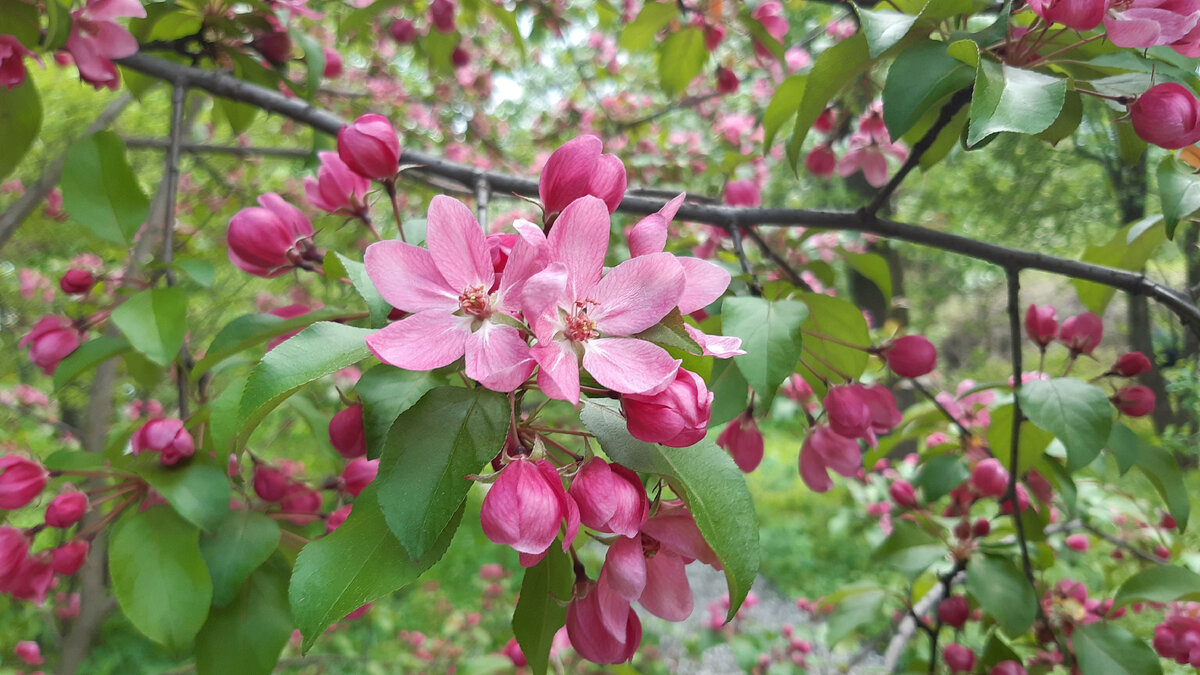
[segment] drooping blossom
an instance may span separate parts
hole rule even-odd
[[[264,463],[255,465],[252,481],[254,492],[264,501],[273,503],[282,500],[286,494],[288,485],[287,475],[279,469]]]
[[[305,193],[310,203],[328,213],[352,216],[365,217],[367,210],[365,197],[370,188],[370,181],[349,168],[335,152],[319,152],[318,156],[321,162],[316,178],[309,176],[305,177],[304,182]]]
[[[466,375],[493,391],[512,391],[531,375],[534,365],[528,345],[517,329],[507,323],[520,310],[521,292],[530,276],[544,267],[546,242],[541,230],[527,221],[515,224],[520,234],[497,285],[490,248],[474,215],[464,204],[446,196],[435,196],[429,206],[427,222],[427,249],[393,240],[372,244],[365,253],[366,272],[384,299],[396,308],[412,314],[366,338],[369,349],[384,362],[407,370],[430,370],[447,365],[466,355]]]
[[[1086,312],[1069,318],[1063,322],[1059,336],[1059,340],[1069,348],[1073,356],[1081,354],[1087,355],[1091,353],[1101,341],[1103,333],[1103,325],[1101,319],[1095,313]]]
[[[1153,368],[1153,365],[1148,357],[1140,351],[1133,351],[1121,355],[1110,369],[1108,373],[1124,377],[1133,377],[1149,371]]]
[[[539,181],[539,193],[547,223],[553,223],[556,215],[580,198],[588,195],[602,199],[609,214],[614,212],[624,196],[626,185],[626,173],[623,162],[614,154],[602,154],[602,142],[597,136],[583,135],[569,141],[555,150],[547,160]]]
[[[39,320],[33,329],[18,342],[18,346],[22,348],[28,347],[30,360],[48,376],[53,375],[62,360],[77,349],[81,343],[81,335],[72,322],[64,317],[49,315]]]
[[[323,49],[325,60],[325,65],[323,71],[323,76],[328,79],[340,77],[343,72],[344,66],[343,59],[339,52],[330,48],[326,47]]]
[[[270,278],[285,274],[293,267],[301,266],[314,257],[314,248],[312,242],[314,231],[311,221],[298,209],[275,193],[267,193],[260,196],[258,200],[260,207],[245,207],[231,218],[227,232],[228,256],[231,262],[240,269],[252,275]]]
[[[1114,406],[1122,413],[1131,417],[1141,417],[1153,412],[1155,405],[1155,393],[1146,386],[1139,385],[1125,386],[1117,391],[1111,399]]]
[[[933,371],[936,366],[937,358],[937,351],[933,344],[926,338],[920,335],[907,335],[893,340],[884,348],[883,355],[890,369],[897,374],[903,377],[915,378],[926,375]]]
[[[801,476],[806,485],[815,492],[825,492],[833,488],[833,483],[826,471],[830,469],[848,478],[856,476],[861,464],[861,450],[857,441],[840,435],[827,425],[821,424],[811,429],[801,448],[799,462]]]
[[[582,466],[572,482],[568,492],[577,506],[581,524],[601,532],[611,532],[627,537],[635,536],[646,522],[649,511],[649,501],[641,481],[636,473],[618,464],[611,464],[596,456]]]
[[[510,546],[520,554],[520,563],[526,567],[534,566],[543,557],[557,536],[561,525],[566,524],[566,533],[563,539],[563,551],[569,549],[578,532],[580,521],[580,513],[573,499],[568,495],[554,466],[547,460],[535,460],[519,457],[505,466],[485,497],[481,509],[481,525],[486,536],[494,543]]]
[[[24,58],[33,54],[15,36],[8,34],[0,34],[0,86],[10,90],[15,88],[24,82],[27,75]]]
[[[573,648],[585,659],[598,664],[618,664],[630,660],[640,645],[642,637],[642,625],[637,615],[628,601],[609,608],[609,616],[619,615],[624,622],[623,629],[614,635],[606,626],[614,621],[606,622],[602,613],[597,585],[589,580],[577,585],[572,602],[568,606],[566,616],[566,629]]]
[[[716,72],[717,91],[722,94],[732,94],[737,92],[740,83],[736,74],[730,69],[724,66],[719,66]]]
[[[45,487],[50,474],[39,462],[14,454],[8,454],[0,457],[0,509],[9,510],[21,508],[35,499]]]
[[[52,550],[50,564],[55,573],[66,576],[76,573],[84,564],[90,551],[90,543],[84,539],[75,539]]]
[[[15,574],[28,556],[29,552],[29,539],[20,529],[5,525],[0,527],[0,587],[4,586],[6,580]]]
[[[359,457],[348,463],[341,476],[342,483],[346,491],[356,498],[377,476],[379,459],[369,460],[364,457]]]
[[[60,279],[59,284],[60,289],[65,293],[69,295],[79,295],[86,294],[96,283],[96,278],[89,270],[77,268],[69,269]]]
[[[331,443],[338,452],[346,459],[352,459],[364,456],[367,451],[363,419],[363,407],[361,403],[356,403],[341,410],[333,415],[328,426],[328,430]]]
[[[115,19],[127,17],[146,18],[146,12],[140,0],[89,0],[85,6],[72,12],[71,30],[65,46],[70,53],[77,66],[82,80],[98,89],[105,87],[116,91],[119,81],[119,75],[113,60],[132,55],[138,51],[138,42],[127,29],[117,23]]]
[[[988,497],[1000,497],[1007,492],[1010,479],[1010,474],[998,459],[990,457],[981,461],[973,468],[970,478],[970,485],[982,495]]]
[[[764,457],[764,439],[756,424],[752,414],[747,410],[735,417],[718,436],[716,440],[717,445],[729,452],[738,468],[745,473],[750,473],[758,467]]]
[[[706,434],[714,394],[708,390],[703,379],[695,373],[679,367],[674,381],[660,392],[651,395],[629,394],[621,396],[621,404],[627,420],[627,425],[631,435],[640,440],[675,447],[688,447],[703,439]]]
[[[861,170],[868,183],[874,187],[882,187],[888,181],[888,169],[886,155],[890,155],[903,162],[907,157],[907,149],[896,143],[878,143],[869,134],[859,131],[851,135],[848,150],[838,162],[836,170],[840,176],[847,177]]]
[[[88,510],[88,499],[85,493],[77,491],[68,491],[58,495],[52,500],[45,513],[45,522],[47,526],[57,528],[68,528],[77,523]]]
[[[1200,142],[1200,102],[1188,88],[1173,82],[1165,82],[1154,86],[1140,96],[1129,108],[1133,129],[1141,139],[1167,149],[1179,149]],[[1193,20],[1200,16],[1200,7],[1198,13]]]

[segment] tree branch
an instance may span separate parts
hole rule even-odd
[[[311,149],[291,148],[249,147],[191,143],[179,143],[179,150],[194,154],[228,154],[243,157],[259,156],[289,158],[305,158],[312,154]],[[169,149],[170,143],[168,139],[132,137],[127,137],[122,139],[127,148],[142,149]]]

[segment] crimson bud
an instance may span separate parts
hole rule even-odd
[[[20,456],[10,454],[0,457],[0,509],[11,510],[21,508],[35,499],[45,488],[49,475],[45,468],[37,462]]]
[[[1126,353],[1121,355],[1109,371],[1112,374],[1124,377],[1132,377],[1147,372],[1153,368],[1152,364],[1148,357],[1139,351]]]
[[[1101,320],[1096,314],[1089,312],[1069,318],[1063,323],[1059,338],[1071,351],[1073,355],[1084,354],[1090,354],[1101,341],[1103,333],[1103,326]]]
[[[383,115],[373,114],[365,114],[340,130],[337,139],[338,154],[342,161],[353,171],[364,177],[382,181],[390,179],[397,173],[401,150],[398,137],[390,122]]]
[[[969,672],[974,669],[976,657],[973,651],[957,643],[950,643],[944,649],[942,655],[945,662],[952,672],[956,673],[963,672]]]
[[[84,493],[76,491],[62,493],[55,497],[47,508],[45,516],[46,526],[58,528],[68,528],[77,523],[88,510],[88,498]]]
[[[895,480],[889,487],[889,494],[894,501],[903,508],[910,509],[915,509],[919,507],[914,488],[908,481],[902,480]]]
[[[342,474],[342,482],[347,492],[356,497],[377,477],[379,459],[371,460],[360,457],[349,462]]]
[[[1025,328],[1028,336],[1043,349],[1057,337],[1058,331],[1058,325],[1056,317],[1056,309],[1050,305],[1038,306],[1034,304],[1030,304],[1027,310],[1025,320]]]
[[[933,344],[924,336],[916,335],[910,335],[895,339],[884,349],[883,354],[889,368],[899,376],[913,378],[929,374],[936,367],[937,351]]]
[[[174,465],[184,458],[192,455],[194,451],[194,441],[189,432],[185,429],[182,421],[174,418],[155,418],[150,420],[135,433],[131,440],[132,454],[137,455],[147,451],[161,453],[160,462],[165,465]]]
[[[764,455],[764,440],[762,434],[758,429],[752,415],[746,410],[730,422],[716,439],[717,445],[729,452],[739,469],[745,473],[751,473],[761,462]]]
[[[969,617],[969,602],[965,596],[958,595],[948,597],[940,602],[937,610],[939,619],[945,624],[957,629],[962,628]]]
[[[363,409],[361,403],[357,403],[338,412],[331,418],[328,429],[332,445],[342,456],[348,459],[364,456],[367,452],[363,422]]]
[[[76,539],[54,549],[51,554],[51,566],[55,573],[65,576],[69,576],[77,572],[85,562],[90,549],[90,544],[85,539]]]
[[[94,276],[90,271],[83,269],[70,269],[60,279],[59,286],[64,293],[71,295],[81,295],[87,293],[95,285],[96,281]]]
[[[676,447],[688,447],[703,439],[706,433],[714,394],[707,390],[704,380],[696,374],[680,367],[676,372],[675,380],[662,391],[654,395],[628,394],[622,396],[621,401],[630,434],[639,440]]]
[[[1116,392],[1114,396],[1110,399],[1116,408],[1122,413],[1131,417],[1140,417],[1151,413],[1155,407],[1155,393],[1147,387],[1141,385],[1125,386]]]
[[[973,470],[970,479],[971,484],[981,495],[989,497],[1000,497],[1007,491],[1010,478],[1009,473],[997,458],[988,458],[979,462]]]
[[[1197,143],[1200,139],[1200,102],[1188,88],[1173,82],[1156,84],[1140,96],[1129,108],[1132,125],[1137,135],[1147,142],[1168,149],[1178,149]]]

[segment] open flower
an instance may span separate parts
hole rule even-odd
[[[119,75],[113,60],[135,54],[138,49],[138,42],[127,29],[117,23],[114,19],[125,17],[146,18],[146,11],[139,0],[90,0],[84,7],[72,13],[71,30],[66,45],[77,66],[82,80],[98,89],[105,87],[115,90],[119,82]]]

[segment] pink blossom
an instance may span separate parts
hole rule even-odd
[[[400,44],[409,44],[415,41],[418,36],[418,32],[413,22],[407,19],[398,19],[389,24],[388,29],[389,33],[394,40]]]
[[[353,171],[364,177],[382,181],[391,179],[397,172],[401,151],[399,140],[393,127],[386,117],[376,114],[364,114],[338,132],[337,142],[338,154],[343,163]]]
[[[599,458],[593,458],[582,466],[570,486],[569,493],[578,508],[580,520],[583,525],[601,532],[611,532],[628,537],[635,536],[646,522],[649,510],[649,502],[644,488],[637,474],[618,464],[610,464]]]
[[[260,498],[267,502],[278,502],[286,495],[288,484],[287,476],[278,469],[266,464],[257,464],[253,476],[253,489]]]
[[[575,598],[567,608],[566,628],[572,646],[584,658],[597,664],[616,664],[631,660],[641,642],[642,636],[641,622],[629,603],[618,601],[608,608],[608,615],[618,620],[605,621],[596,584],[588,581],[575,591]],[[609,631],[608,624],[623,622],[622,629],[615,632]]]
[[[75,491],[69,491],[60,494],[55,497],[47,508],[45,516],[45,524],[50,527],[59,528],[69,528],[79,521],[88,509],[88,498],[83,492]]]
[[[1144,48],[1160,45],[1168,45],[1184,56],[1191,57],[1200,56],[1200,3],[1196,0],[1117,0],[1110,3],[1104,22],[1106,33],[1113,44],[1121,47]]]
[[[54,301],[54,291],[50,281],[38,271],[23,267],[18,274],[20,295],[26,299],[33,299],[40,291],[42,299],[46,304]]]
[[[878,144],[867,134],[857,132],[851,136],[849,149],[837,164],[837,173],[844,177],[850,176],[857,171],[861,170],[868,183],[874,187],[882,187],[888,181],[888,169],[885,153],[903,161],[908,153],[901,145],[893,143]]]
[[[834,173],[838,163],[838,159],[832,148],[827,144],[822,144],[814,147],[806,156],[804,162],[805,168],[812,174],[821,178],[827,179],[831,177]]]
[[[926,338],[920,335],[908,335],[893,340],[884,348],[883,355],[890,369],[898,375],[911,378],[919,377],[929,374],[936,367],[937,357],[937,351],[933,344]]]
[[[760,189],[753,181],[745,180],[735,180],[727,183],[725,187],[724,196],[725,203],[732,206],[757,207],[761,205],[762,199]]]
[[[29,665],[39,665],[45,661],[41,655],[39,644],[33,641],[19,641],[14,651],[17,657]]]
[[[761,462],[764,455],[764,439],[749,411],[745,411],[732,420],[718,436],[716,440],[717,445],[728,451],[741,471],[748,473],[754,471]]]
[[[1042,349],[1054,341],[1058,333],[1058,326],[1055,308],[1051,305],[1039,306],[1031,303],[1027,310],[1025,320],[1025,327],[1027,335]]]
[[[556,214],[565,210],[568,205],[587,195],[600,198],[604,203],[609,214],[613,213],[623,198],[626,186],[626,171],[620,159],[613,154],[601,154],[602,142],[597,136],[584,135],[567,142],[554,151],[547,160],[539,181],[539,192],[548,224],[553,224]]]
[[[343,59],[338,51],[325,47],[323,49],[325,60],[325,64],[323,72],[323,76],[328,79],[336,78],[341,76],[343,72]]]
[[[45,468],[36,461],[12,454],[0,456],[0,509],[9,510],[21,508],[35,499],[45,488],[49,475]]]
[[[321,152],[317,154],[321,162],[316,179],[310,176],[304,178],[305,193],[310,203],[328,213],[365,217],[367,210],[365,197],[370,188],[370,181],[349,168],[335,152]]]
[[[34,55],[15,36],[7,34],[0,34],[0,86],[10,90],[15,88],[24,82],[27,74],[24,62],[25,55]]]
[[[1140,96],[1130,107],[1130,116],[1133,127],[1138,136],[1147,142],[1169,149],[1179,149],[1200,141],[1200,102],[1190,90],[1174,82],[1156,84]]]
[[[1153,369],[1153,365],[1148,357],[1137,351],[1125,353],[1121,355],[1110,369],[1109,373],[1123,377],[1132,377],[1149,371]]]
[[[67,318],[52,315],[43,317],[17,344],[22,348],[28,347],[30,360],[48,376],[53,375],[62,360],[77,349],[81,343],[80,333]]]
[[[795,73],[812,64],[812,56],[807,50],[801,47],[794,47],[789,49],[785,53],[785,59],[789,72]]]
[[[519,552],[521,564],[526,567],[534,566],[543,556],[557,537],[561,524],[566,523],[566,533],[563,539],[563,551],[569,549],[578,532],[580,521],[580,513],[574,500],[568,495],[554,466],[547,460],[530,460],[520,456],[505,466],[485,497],[481,510],[481,525],[486,536],[494,543],[510,546]]]
[[[379,459],[368,460],[364,457],[359,457],[348,463],[341,476],[344,488],[351,496],[358,497],[361,493],[377,476]]]
[[[676,373],[675,380],[663,390],[653,395],[626,394],[621,397],[621,405],[627,419],[628,429],[631,435],[642,441],[676,447],[688,447],[703,439],[706,434],[714,395],[706,389],[704,380],[698,375],[680,367]]]
[[[807,486],[815,492],[825,492],[833,488],[833,484],[827,473],[830,469],[846,477],[851,478],[856,476],[861,464],[861,452],[858,442],[840,435],[827,425],[818,425],[811,430],[802,446],[799,459],[801,477]]]
[[[1058,338],[1071,350],[1072,355],[1089,354],[1093,351],[1102,339],[1103,329],[1102,321],[1096,314],[1089,312],[1071,317],[1064,321]]]
[[[4,587],[6,581],[14,575],[20,568],[29,554],[29,540],[21,530],[10,526],[0,526],[0,588]]]
[[[90,551],[90,543],[84,539],[76,539],[51,550],[51,566],[55,573],[66,576],[70,576],[78,571],[85,562]]]
[[[98,89],[105,87],[116,90],[119,80],[119,75],[113,60],[132,55],[138,50],[137,42],[130,32],[114,20],[118,18],[128,17],[145,18],[147,13],[139,0],[91,0],[82,8],[72,12],[71,30],[66,45],[78,68],[81,79]]]
[[[995,458],[987,458],[978,463],[971,472],[970,483],[981,495],[989,497],[1000,497],[1007,492],[1010,476],[1006,468]]]
[[[161,464],[171,466],[194,453],[194,441],[181,420],[174,418],[153,418],[135,432],[131,440],[131,451],[135,456],[145,452],[156,452],[161,454]]]
[[[1108,0],[1031,0],[1028,5],[1032,11],[1050,23],[1057,23],[1079,31],[1088,31],[1097,27],[1103,21],[1108,4]]]
[[[677,262],[682,266],[684,275],[684,288],[679,300],[678,308],[681,314],[690,314],[712,304],[725,292],[731,279],[730,273],[721,266],[703,259],[692,257],[676,257]],[[631,256],[635,257],[662,252],[667,242],[669,225],[686,195],[681,194],[671,200],[658,211],[643,218],[629,232],[628,239]],[[737,350],[741,339],[704,336],[708,340],[736,340],[736,342],[714,342],[712,347]]]
[[[1112,403],[1122,414],[1132,417],[1142,417],[1154,411],[1156,398],[1154,392],[1146,386],[1139,385],[1125,386],[1117,391],[1111,399]]]
[[[313,249],[311,239],[314,233],[312,223],[302,212],[275,193],[266,193],[258,198],[260,206],[244,208],[231,218],[227,232],[228,256],[232,263],[249,274],[270,278],[286,273],[291,267],[300,265],[306,257],[310,257]]]
[[[328,426],[331,444],[346,460],[364,456],[367,452],[363,422],[363,408],[361,403],[355,403],[333,415]]]

